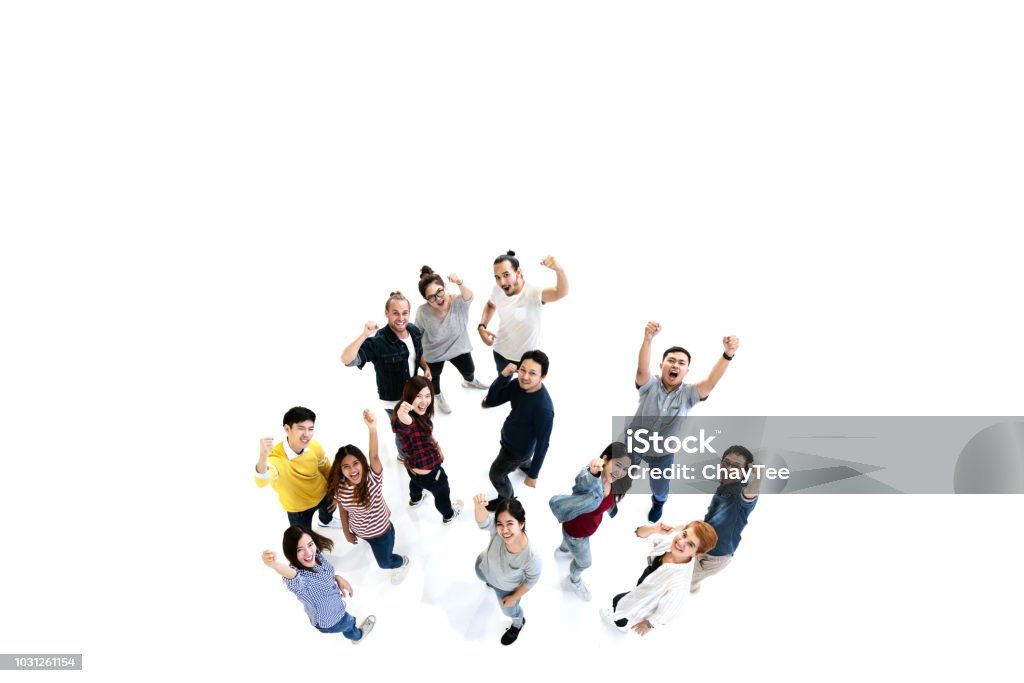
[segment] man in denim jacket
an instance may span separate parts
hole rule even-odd
[[[432,379],[429,369],[423,358],[422,331],[409,321],[411,307],[409,301],[398,291],[391,293],[385,305],[385,312],[388,318],[388,325],[380,330],[373,320],[366,323],[360,335],[344,349],[341,359],[344,364],[362,369],[367,362],[373,363],[379,398],[390,420],[396,405],[400,402],[405,383],[421,369],[427,380]],[[396,446],[399,462],[405,459],[396,435]]]

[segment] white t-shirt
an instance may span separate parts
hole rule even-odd
[[[536,350],[540,345],[540,331],[543,287],[525,283],[522,290],[517,295],[509,296],[499,287],[495,286],[491,294],[490,301],[495,305],[499,319],[499,326],[496,332],[497,338],[492,349],[503,357],[518,363],[523,353],[529,350]]]

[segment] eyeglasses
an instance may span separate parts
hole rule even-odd
[[[438,290],[433,294],[426,296],[426,300],[430,303],[433,303],[443,301],[445,296],[445,291],[443,288]]]

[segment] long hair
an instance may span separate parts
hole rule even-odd
[[[624,496],[631,489],[633,479],[628,474],[628,468],[635,463],[635,458],[629,453],[625,444],[621,442],[612,442],[603,450],[599,457],[608,462],[622,459],[626,461],[627,474],[621,478],[613,481],[611,485],[611,491],[614,496],[615,503],[618,504]]]
[[[368,489],[368,481],[370,473],[369,463],[365,455],[355,445],[349,444],[339,448],[334,459],[328,479],[328,490],[337,493],[341,487],[353,488],[353,503],[358,506],[368,508],[370,504],[370,499]],[[342,473],[342,462],[345,457],[350,455],[354,457],[361,463],[363,470],[363,475],[359,483],[353,486]]]
[[[420,415],[414,410],[410,410],[409,415],[417,425],[427,433],[432,433],[432,424],[428,421],[432,420],[434,413],[434,395],[431,382],[421,375],[415,375],[404,386],[401,401],[412,404],[420,392],[425,388],[430,389],[431,401],[424,414]]]
[[[298,559],[297,549],[302,536],[308,534],[314,542],[318,553],[333,550],[334,544],[332,540],[313,531],[305,525],[294,525],[285,530],[282,541],[282,550],[290,565],[299,571],[310,571],[310,569],[304,566]],[[320,565],[320,558],[316,557],[316,563]]]

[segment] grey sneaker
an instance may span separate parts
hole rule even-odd
[[[416,507],[420,505],[426,498],[429,492],[424,489],[421,493],[421,498],[416,501],[409,500],[409,507]]]
[[[563,545],[559,545],[561,546],[556,547],[555,552],[556,557],[562,556],[566,556],[571,555],[570,550]]]
[[[464,507],[464,502],[460,499],[458,499],[452,503],[453,511],[453,515],[448,518],[443,520],[443,524],[447,526],[451,524],[455,519],[460,514]]]
[[[446,414],[450,414],[452,410],[450,406],[442,394],[437,394],[435,398],[437,406],[442,413]]]
[[[342,527],[340,519],[337,517],[332,517],[331,521],[327,524],[323,523],[318,517],[317,523],[319,527],[326,528],[341,529]]]
[[[489,388],[489,386],[479,381],[478,379],[474,378],[473,380],[467,381],[463,380],[462,385],[464,388],[468,388],[485,390]]]
[[[566,576],[569,586],[583,601],[591,601],[591,594],[588,588],[581,580],[577,583],[572,581],[570,577]]]
[[[410,561],[409,556],[403,556],[403,565],[398,568],[393,569],[391,572],[391,576],[390,580],[393,585],[399,585],[405,578],[408,572]]]
[[[375,615],[369,615],[357,626],[361,631],[361,638],[358,640],[350,640],[351,644],[357,645],[362,642],[373,629],[375,625]]]

